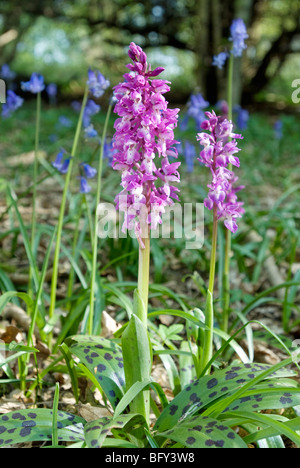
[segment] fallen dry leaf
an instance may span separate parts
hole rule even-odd
[[[87,422],[93,421],[100,418],[105,417],[110,417],[112,416],[110,412],[105,408],[91,406],[90,404],[79,404],[78,408],[78,412],[80,416],[84,418]]]
[[[102,325],[101,336],[107,338],[112,336],[121,326],[121,325],[116,322],[106,311],[102,311],[102,318],[101,323]]]

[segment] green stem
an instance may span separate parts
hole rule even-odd
[[[75,229],[73,236],[72,251],[72,257],[75,261],[76,259],[76,252],[78,244],[79,233],[80,221],[82,213],[82,203],[79,204],[76,222]],[[67,291],[67,296],[69,299],[72,295],[75,277],[75,271],[73,267],[71,265],[71,270],[69,276]],[[70,310],[72,305],[72,301],[70,301],[68,305],[68,309]]]
[[[96,197],[96,202],[94,223],[93,248],[92,271],[91,277],[90,298],[90,304],[88,327],[88,333],[93,334],[94,311],[95,301],[95,287],[96,279],[97,261],[98,239],[97,230],[98,226],[97,219],[97,207],[101,197],[102,179],[104,148],[105,142],[112,106],[111,104],[108,109],[104,126],[103,131],[102,137],[99,157],[98,172],[97,188]]]
[[[146,248],[139,248],[139,258],[138,281],[138,288],[139,294],[143,302],[144,307],[141,309],[139,318],[147,329],[148,304],[149,288],[149,281],[150,259],[150,237],[143,239],[143,242]]]
[[[36,206],[37,190],[38,168],[38,162],[39,140],[40,128],[41,106],[41,93],[37,93],[37,98],[36,119],[35,140],[34,165],[33,170],[33,186],[32,207],[31,230],[31,251],[34,256],[35,241],[36,225]],[[29,274],[29,294],[32,290],[32,268],[30,265]]]
[[[228,328],[230,308],[230,285],[229,276],[230,268],[231,246],[231,232],[226,228],[225,239],[225,252],[224,261],[223,284],[223,299],[222,303],[223,307],[223,320],[222,327],[223,331],[228,332]],[[227,98],[228,102],[228,120],[232,121],[233,113],[233,78],[234,58],[233,54],[230,54],[228,72],[228,94]],[[232,170],[232,166],[231,163],[228,167],[229,170]]]
[[[214,318],[213,299],[215,276],[216,263],[217,241],[218,222],[217,213],[217,209],[218,208],[214,207],[213,214],[213,224],[212,243],[210,265],[210,270],[208,291],[206,303],[205,316],[205,324],[207,328],[204,333],[204,339],[202,352],[200,366],[200,376],[205,368],[206,368],[212,357],[213,353],[213,340]],[[207,374],[211,371],[209,367],[206,372]]]
[[[60,212],[58,222],[56,243],[54,256],[53,267],[53,272],[51,286],[50,302],[49,315],[49,321],[53,318],[55,309],[56,299],[56,295],[58,276],[58,272],[60,249],[64,217],[68,190],[70,182],[74,158],[75,158],[78,146],[80,134],[82,126],[83,115],[87,100],[89,91],[87,86],[86,88],[76,131],[71,154],[72,156],[66,176],[65,182],[60,209]],[[52,333],[51,331],[49,334],[49,346],[51,350]]]
[[[228,120],[232,120],[233,112],[233,80],[234,62],[234,58],[233,54],[230,54],[228,69],[228,80],[227,87],[228,85],[227,91],[228,111]]]

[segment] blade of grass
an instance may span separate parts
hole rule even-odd
[[[58,416],[59,393],[59,383],[57,382],[56,384],[54,397],[53,406],[53,410],[52,429],[52,445],[55,447],[59,446],[58,445],[58,430],[57,426]]]

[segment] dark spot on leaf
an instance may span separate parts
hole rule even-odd
[[[226,426],[220,425],[215,427],[217,427],[217,429],[219,429],[221,431],[226,431],[228,428]]]
[[[190,395],[190,400],[194,402],[195,403],[199,402],[200,400],[200,398],[196,395],[198,394],[194,393]]]
[[[31,427],[25,427],[21,429],[20,434],[21,437],[25,437],[29,435],[30,435],[31,431]]]
[[[181,414],[184,415],[186,412],[187,414],[188,409],[189,411],[190,405],[186,405],[183,409]]]
[[[100,372],[102,372],[106,370],[106,366],[102,364],[99,364],[97,367],[97,371]]]
[[[218,384],[218,380],[214,378],[215,379],[211,379],[207,384],[207,388],[210,389],[214,387]]]
[[[194,426],[193,429],[193,430],[201,432],[203,428],[201,425],[196,425],[198,426]]]
[[[24,420],[26,419],[25,416],[21,415],[23,414],[18,413],[14,413],[12,416],[12,419],[17,419]]]
[[[0,426],[0,434],[4,433],[7,429],[3,426]]]
[[[205,443],[206,446],[210,447],[214,446],[215,442],[214,444],[214,441],[209,439],[209,441],[208,439]]]
[[[241,398],[240,402],[243,403],[245,403],[251,401],[251,397],[247,396],[249,397],[245,397]]]
[[[191,445],[195,443],[196,441],[197,440],[193,437],[190,437],[186,439],[186,443],[187,445]]]
[[[280,398],[280,403],[285,404],[292,404],[293,400],[289,398],[283,396],[283,397]]]
[[[27,420],[23,422],[22,425],[24,427],[34,427],[36,426],[36,422],[34,421],[29,421]]]
[[[113,358],[110,353],[106,353],[104,356],[104,359],[107,360],[112,360]]]
[[[173,415],[171,416],[175,415],[178,409],[178,406],[174,405],[171,405],[170,408],[170,415]]]
[[[216,441],[215,446],[218,447],[222,448],[224,445],[224,441],[222,440],[218,440],[220,441]]]
[[[230,371],[229,371],[226,376],[225,378],[226,382],[228,380],[236,379],[234,378],[238,377],[238,373],[237,373]]]

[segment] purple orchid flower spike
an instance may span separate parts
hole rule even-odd
[[[129,56],[133,62],[126,66],[131,72],[124,75],[125,81],[115,87],[115,95],[117,102],[114,110],[119,116],[115,123],[115,133],[113,141],[113,169],[121,171],[122,177],[121,185],[123,189],[116,199],[118,209],[125,212],[125,220],[123,226],[123,232],[127,229],[134,229],[141,247],[144,248],[141,221],[142,215],[149,229],[155,229],[162,222],[161,217],[167,205],[172,205],[177,197],[177,190],[172,184],[179,182],[178,168],[180,163],[170,163],[169,158],[177,158],[178,154],[175,144],[179,142],[174,141],[174,129],[177,125],[177,119],[178,109],[170,110],[163,94],[170,90],[168,81],[160,79],[151,79],[157,76],[164,70],[160,67],[152,71],[147,61],[147,56],[140,47],[131,42],[129,49]],[[158,188],[155,181],[159,181]]]
[[[225,227],[235,234],[238,228],[236,220],[242,216],[244,212],[243,203],[237,200],[236,192],[244,188],[243,186],[235,187],[234,186],[238,179],[232,171],[228,169],[229,164],[239,168],[240,163],[239,159],[235,154],[241,150],[237,146],[237,139],[243,138],[241,135],[233,133],[233,124],[224,117],[218,116],[217,117],[214,111],[205,113],[209,119],[202,123],[202,129],[210,131],[210,133],[199,133],[197,139],[204,148],[200,153],[199,161],[211,170],[212,178],[212,183],[208,184],[209,192],[207,197],[204,201],[205,208],[211,210],[216,206],[218,219],[223,218]],[[232,137],[232,141],[227,140]]]

